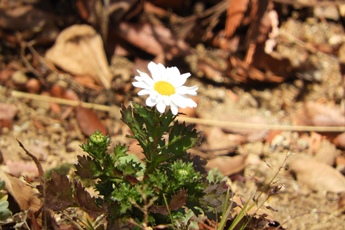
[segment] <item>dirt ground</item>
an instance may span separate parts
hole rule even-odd
[[[187,85],[198,85],[197,109],[191,113],[190,117],[196,117],[208,124],[196,121],[196,128],[203,133],[203,139],[200,145],[194,148],[190,153],[199,155],[213,163],[207,167],[219,167],[231,180],[233,191],[245,200],[253,194],[262,194],[258,202],[259,206],[264,201],[259,213],[266,213],[270,220],[279,222],[284,229],[344,229],[345,217],[345,158],[344,143],[335,138],[340,133],[322,132],[309,127],[325,126],[344,127],[345,121],[345,80],[340,66],[345,57],[345,33],[343,25],[338,21],[327,21],[314,18],[304,21],[296,20],[292,17],[279,25],[281,35],[277,40],[276,52],[282,57],[288,59],[295,70],[290,77],[281,82],[239,82],[235,84],[222,74],[216,75],[201,73],[198,68],[199,61],[210,62],[216,60],[216,65],[222,66],[222,50],[214,48],[205,48],[206,44],[198,44],[193,54],[187,54],[180,72],[192,72],[192,77],[188,80]],[[29,181],[37,179],[37,167],[19,146],[16,139],[22,142],[25,147],[38,158],[46,171],[64,165],[76,164],[78,155],[83,154],[80,146],[87,138],[76,107],[57,102],[47,101],[40,97],[33,99],[26,95],[22,96],[16,92],[27,92],[26,87],[21,87],[13,73],[6,83],[0,86],[0,103],[6,105],[5,110],[14,110],[14,115],[9,124],[2,122],[0,139],[1,169],[17,177],[24,177]],[[145,102],[136,95],[137,90],[131,87],[136,68],[144,68],[126,57],[113,57],[110,68],[111,72],[115,76],[109,89],[82,87],[82,91],[70,84],[71,74],[65,79],[60,76],[59,81],[67,84],[83,101],[100,105],[105,105],[108,109],[92,109],[107,130],[114,146],[118,143],[126,143],[136,155],[141,153],[130,140],[124,136],[130,132],[120,120],[118,111],[121,103],[128,104],[132,101]],[[24,61],[16,53],[2,52],[0,59],[7,60]],[[277,186],[281,189],[266,200],[270,191]],[[26,71],[25,75],[23,85],[33,76]],[[92,119],[87,116],[87,126],[91,126]],[[324,165],[332,169],[331,171],[323,170]],[[43,91],[32,94],[44,96]],[[337,49],[336,54],[327,51]],[[5,65],[0,65],[3,72]],[[301,160],[302,166],[296,165]],[[313,161],[320,162],[321,167]],[[302,125],[305,129],[297,129]]]

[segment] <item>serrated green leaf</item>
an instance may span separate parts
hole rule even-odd
[[[124,214],[128,211],[132,210],[133,204],[132,206],[132,202],[135,202],[139,204],[142,202],[142,197],[138,190],[130,184],[128,183],[122,183],[121,185],[112,192],[111,197],[112,200],[117,202],[120,207],[120,214]]]
[[[116,145],[113,151],[113,158],[115,161],[122,157],[128,156],[127,155],[128,147],[126,145],[122,145],[118,144],[119,145]]]

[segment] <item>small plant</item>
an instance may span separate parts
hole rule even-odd
[[[105,136],[98,132],[91,135],[87,143],[82,145],[83,150],[89,154],[85,156],[79,156],[76,168],[76,173],[81,179],[90,183],[100,193],[96,203],[107,211],[108,229],[118,229],[125,225],[130,225],[134,228],[144,229],[149,226],[164,226],[179,229],[188,229],[197,219],[198,215],[208,211],[214,212],[215,208],[207,203],[207,195],[204,191],[209,185],[221,182],[210,175],[211,180],[207,180],[205,176],[196,170],[193,160],[187,151],[198,143],[201,135],[190,125],[176,121],[178,107],[196,107],[196,103],[185,95],[196,95],[197,86],[187,87],[183,85],[190,74],[186,73],[181,75],[176,67],[166,68],[162,65],[151,62],[148,66],[153,78],[151,78],[145,73],[138,71],[140,75],[134,78],[138,81],[132,84],[143,89],[137,94],[142,95],[148,94],[149,96],[146,101],[147,107],[136,104],[126,107],[122,105],[122,120],[133,133],[127,137],[136,139],[141,147],[145,157],[140,161],[128,153],[128,148],[124,145],[118,144],[110,154],[108,148],[110,141],[109,137]],[[167,106],[170,106],[170,111],[165,111]]]

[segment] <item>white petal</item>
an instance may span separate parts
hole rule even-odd
[[[171,111],[173,115],[177,115],[178,111],[178,106],[173,103],[171,103],[170,108]]]
[[[166,70],[165,66],[160,63],[158,64],[157,65],[157,66],[160,72],[161,76],[160,80],[164,80],[167,81],[168,79],[167,68]]]
[[[142,77],[138,76],[135,76],[135,80],[139,81],[137,82],[143,81]]]
[[[150,94],[152,90],[144,89],[142,91],[141,89],[138,93],[139,96],[145,95],[149,95]]]
[[[148,65],[148,68],[154,81],[158,81],[163,77],[161,76],[162,74],[161,72],[158,65],[151,61]]]
[[[152,89],[152,86],[149,85],[142,81],[143,82],[133,82],[132,85],[138,88],[151,89]]]
[[[186,108],[187,104],[183,101],[187,98],[183,96],[178,94],[175,94],[170,96],[172,103],[173,104],[177,105],[177,106],[182,108]]]
[[[166,108],[166,106],[163,101],[159,101],[156,106],[157,110],[161,113],[164,113]]]
[[[156,105],[157,101],[151,97],[148,97],[146,100],[146,105],[152,107]]]
[[[187,97],[188,96],[182,95],[180,95],[176,94],[171,96],[172,103],[173,103],[180,107],[181,108],[192,107],[196,107],[197,105],[192,99]]]
[[[168,106],[171,104],[171,99],[167,96],[163,96],[162,98],[165,105]]]
[[[192,108],[197,107],[197,105],[191,98],[187,98],[186,97],[185,102],[187,105],[187,107],[191,107]]]
[[[179,87],[183,85],[186,82],[187,78],[192,74],[188,73],[185,73],[179,76],[177,76],[171,79],[172,86],[173,84],[175,87]]]
[[[181,94],[197,95],[198,86],[187,87],[185,86],[180,86],[182,87],[178,87],[176,90],[176,93]]]
[[[150,97],[154,98],[152,99],[157,99],[159,96],[158,92],[157,92],[154,90],[152,90],[150,94]]]
[[[169,67],[167,68],[166,69],[167,80],[170,82],[171,82],[176,78],[180,76],[180,72],[177,67]]]
[[[153,85],[154,83],[153,79],[149,77],[149,75],[144,72],[142,72],[139,70],[136,71],[140,74],[140,76],[145,83],[149,85]]]

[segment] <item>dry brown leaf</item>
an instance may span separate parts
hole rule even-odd
[[[163,60],[155,60],[158,62],[164,62],[164,57],[169,60],[176,56],[180,56],[189,52],[189,47],[186,42],[180,39],[177,39],[175,35],[171,31],[165,27],[161,25],[152,25],[147,23],[141,24],[138,23],[134,24],[123,22],[119,24],[118,33],[123,39],[146,52],[151,54]]]
[[[252,65],[253,67],[263,71],[264,72],[266,77],[265,81],[273,82],[277,82],[285,80],[289,75],[291,72],[293,68],[291,64],[290,60],[278,54],[272,55],[266,53],[265,51],[265,47],[262,45],[258,45],[255,50],[254,54],[253,55],[253,60]]]
[[[248,7],[249,0],[239,0],[235,1],[229,1],[228,7],[227,10],[227,15],[225,29],[226,37],[231,37],[239,26],[240,25],[246,11],[247,11]]]
[[[334,138],[333,142],[336,146],[340,148],[345,149],[345,132],[340,134]]]
[[[343,174],[345,174],[345,156],[338,156],[336,159],[336,169],[342,173]]]
[[[305,104],[304,112],[305,116],[306,117],[303,117],[302,123],[306,125],[323,126],[345,126],[345,113],[344,109],[337,108],[324,105],[312,102],[309,102]]]
[[[319,161],[329,165],[332,166],[334,165],[336,157],[339,155],[339,151],[336,148],[334,144],[327,140],[322,140],[322,141],[315,154],[315,159]]]
[[[230,56],[230,62],[231,66],[228,75],[235,80],[239,82],[248,82],[253,81],[264,82],[268,82],[279,83],[284,81],[286,77],[280,76],[275,74],[270,71],[268,71],[265,73],[251,65],[245,62],[234,56]],[[257,59],[252,59],[255,60]]]
[[[318,161],[310,157],[302,156],[290,156],[288,160],[288,165],[291,170],[295,173],[298,181],[301,184],[307,185],[311,189],[315,191],[342,192],[345,192],[345,177],[338,171],[332,167],[324,163]]]
[[[18,177],[19,177],[22,175],[28,176],[28,174],[31,178],[38,177],[38,170],[34,162],[30,161],[16,160],[18,161],[7,160],[5,163],[8,169],[8,173],[13,176]]]
[[[100,131],[103,135],[107,135],[108,132],[106,127],[105,126],[98,117],[95,111],[94,111],[90,109],[79,106],[76,110],[76,118],[81,129],[84,134],[84,135],[89,136],[95,132],[96,131]]]
[[[240,172],[245,168],[246,164],[247,155],[238,155],[233,157],[227,156],[219,156],[208,161],[206,168],[209,170],[215,168],[217,168],[223,175],[227,176],[235,174]]]
[[[267,36],[271,29],[271,21],[269,17],[268,16],[268,12],[273,8],[273,4],[271,0],[252,0],[251,3],[252,7],[251,11],[251,15],[253,15],[253,17],[250,24],[246,38],[247,44],[248,46],[253,43],[263,43],[267,38]]]
[[[245,141],[250,142],[258,141],[263,139],[268,135],[269,131],[264,129],[262,130],[254,130],[238,128],[225,127],[221,128],[226,132],[228,133],[241,134],[244,138],[245,136]],[[266,122],[262,117],[258,116],[253,116],[243,119],[237,118],[239,117],[228,116],[224,112],[223,117],[222,121],[223,120],[230,120],[234,122],[239,122],[257,124],[265,124]]]
[[[87,87],[91,89],[97,90],[101,90],[100,86],[96,85],[94,79],[88,75],[76,75],[74,78],[74,80],[80,84],[85,87]]]
[[[0,180],[6,181],[5,182],[5,188],[8,192],[14,199],[20,208],[20,209],[25,211],[28,210],[34,213],[40,209],[42,205],[41,201],[37,196],[38,192],[24,182],[17,178],[11,176],[7,174],[0,169]]]
[[[67,28],[60,33],[53,47],[48,50],[45,57],[66,71],[76,75],[88,75],[94,78],[95,81],[106,88],[110,88],[110,84],[112,77],[104,50],[102,39],[100,35],[90,26],[86,25],[74,25]]]
[[[227,154],[239,145],[240,145],[246,142],[246,137],[240,134],[227,134],[219,127],[212,127],[209,131],[205,132],[205,135],[207,139],[208,148],[212,151],[214,155],[223,155]]]

